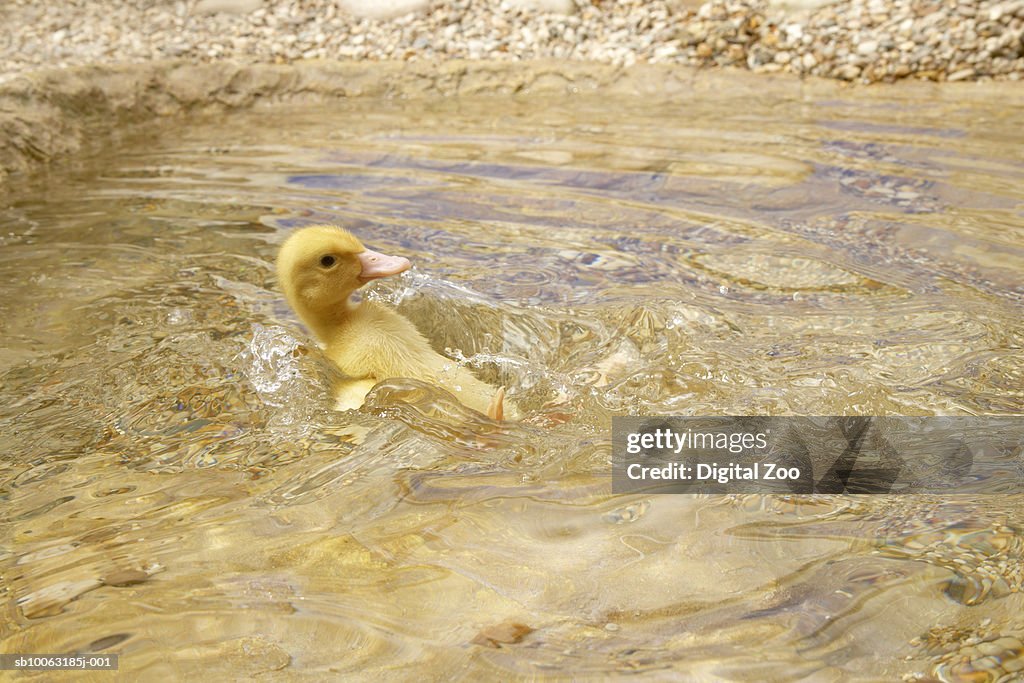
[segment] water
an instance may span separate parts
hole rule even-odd
[[[125,131],[111,146],[17,188],[0,211],[0,387],[0,500],[3,652],[119,652],[122,677],[456,677],[497,679],[644,674],[651,680],[894,680],[915,672],[945,680],[1010,680],[1023,665],[1024,511],[1020,497],[610,496],[610,417],[619,414],[1015,414],[1024,405],[1024,118],[1005,93],[977,89],[972,98],[907,90],[731,93],[727,88],[689,103],[605,98],[358,102],[210,117]],[[284,304],[271,272],[277,246],[293,227],[321,222],[343,223],[373,248],[411,257],[415,270],[369,290],[412,318],[437,347],[508,390],[528,419],[496,429],[423,385],[399,381],[380,388],[360,413],[333,413],[328,396],[333,370]]]

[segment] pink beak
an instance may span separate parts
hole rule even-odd
[[[362,269],[359,279],[364,284],[374,279],[398,274],[411,268],[411,262],[403,257],[391,256],[370,250],[366,250],[357,255],[360,262]]]

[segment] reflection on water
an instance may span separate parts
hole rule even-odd
[[[314,109],[243,114],[127,134],[118,149],[39,179],[0,212],[0,322],[3,326],[0,487],[3,652],[120,652],[122,675],[302,678],[432,675],[507,678],[644,673],[657,680],[894,680],[915,672],[945,680],[1012,680],[1023,667],[1024,508],[1019,497],[610,496],[610,417],[616,414],[1014,414],[1024,405],[1024,196],[1023,123],[980,89],[977,102],[889,100],[885,90],[860,101],[766,94],[757,102],[723,93],[685,104],[601,100],[354,103]],[[346,224],[370,246],[410,256],[417,268],[365,294],[395,303],[442,351],[508,389],[528,419],[495,428],[426,384],[385,382],[361,412],[332,413],[328,389],[334,373],[277,293],[270,263],[289,229],[316,222]]]

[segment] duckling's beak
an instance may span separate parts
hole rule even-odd
[[[391,256],[370,250],[366,250],[357,255],[362,268],[359,278],[360,282],[364,284],[374,279],[398,274],[411,268],[411,262],[403,257]]]

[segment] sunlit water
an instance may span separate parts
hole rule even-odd
[[[130,133],[76,166],[35,179],[8,200],[0,216],[0,361],[2,652],[119,652],[123,678],[318,680],[351,676],[473,680],[647,674],[647,680],[895,680],[914,672],[946,680],[1013,680],[1023,665],[1024,506],[1020,497],[611,496],[610,417],[616,414],[1015,414],[1024,405],[1024,117],[998,94],[910,100],[864,90],[827,97],[704,95],[699,102],[656,103],[601,98],[359,103],[198,119]],[[508,390],[527,420],[497,428],[426,387],[397,382],[380,388],[360,413],[330,410],[331,367],[284,303],[271,272],[276,248],[293,228],[322,221],[349,226],[371,247],[411,257],[416,269],[366,293],[397,304],[443,352]]]

